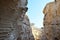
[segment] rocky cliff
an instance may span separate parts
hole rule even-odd
[[[44,12],[45,17],[44,18],[44,28],[45,34],[47,38],[47,40],[60,40],[60,0],[56,0],[55,2],[48,3],[44,9],[43,14]]]
[[[26,7],[27,6],[27,0],[0,0],[0,40],[20,40],[21,37],[21,40],[25,40],[25,37],[22,36],[26,35],[26,38],[28,37],[29,39],[31,38],[29,34],[33,34],[31,33],[30,29],[27,29],[27,28],[30,28],[30,26],[29,26],[30,24],[29,24],[29,21],[28,18],[26,18],[25,14],[27,11],[28,8]],[[26,20],[27,22],[24,21],[24,20]],[[23,20],[24,22],[22,23]],[[21,34],[23,35],[21,36]],[[27,38],[26,40],[28,40]],[[29,38],[28,35],[29,35]],[[25,19],[26,18],[26,19]],[[25,23],[24,23],[25,22]],[[26,23],[27,23],[27,24]],[[21,30],[22,30],[22,31]],[[23,30],[24,30],[24,31]],[[29,30],[29,31],[28,31]],[[22,31],[23,31],[23,32]],[[27,32],[28,32],[28,33]],[[29,32],[30,32],[30,33]],[[27,34],[26,34],[27,33]],[[33,35],[32,35],[33,36]]]

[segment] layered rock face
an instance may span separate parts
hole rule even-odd
[[[16,11],[17,11],[16,8],[17,10],[16,5],[17,4],[15,0],[15,2],[11,0],[0,0],[0,40],[15,40],[17,37],[17,27],[16,29],[17,25],[17,19],[16,21],[17,16],[17,14]],[[12,34],[13,34],[13,35],[12,36]]]
[[[45,7],[43,12],[45,16],[44,19],[44,29],[47,39],[48,40],[60,40],[60,0],[56,0],[56,2],[52,2],[47,4],[46,7]]]
[[[27,5],[27,0],[0,0],[0,40],[18,40],[18,38],[20,38],[21,35],[20,32],[21,32],[21,30],[25,30],[25,29],[31,26],[28,26],[25,28],[22,29],[22,26],[21,25],[22,25],[22,22],[24,20],[24,17],[27,10],[26,4]],[[22,32],[24,35],[26,34],[27,36],[28,34],[26,34],[26,32],[25,33]],[[26,40],[22,38],[22,40]],[[29,24],[29,23],[26,23]],[[27,21],[27,20],[26,20]],[[25,23],[24,23],[25,24]],[[28,29],[27,30],[28,30]],[[30,29],[29,29],[30,30]],[[28,31],[29,32],[29,31]],[[31,34],[32,34],[32,33]]]

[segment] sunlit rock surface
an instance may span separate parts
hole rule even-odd
[[[60,40],[60,0],[56,0],[56,2],[51,2],[46,5],[43,11],[44,15],[45,15],[44,20],[44,28],[45,34],[47,38],[47,40]]]
[[[32,32],[35,39],[36,40],[42,40],[42,34],[43,36],[42,32],[43,34],[43,29],[37,28],[35,26],[31,26],[32,28]]]
[[[30,30],[30,26],[29,26],[30,24],[29,24],[28,18],[26,19],[27,23],[25,21],[22,23],[22,21],[25,20],[24,18],[26,18],[25,14],[27,12],[27,7],[26,6],[27,6],[27,0],[0,0],[0,40],[20,40],[21,37],[21,40],[25,40],[25,39],[27,40],[30,39],[31,37],[30,37],[30,34],[33,34],[28,32],[31,32],[31,30]],[[22,32],[21,30],[25,30]],[[25,25],[25,23],[28,25]],[[25,38],[25,35],[26,35],[26,38]],[[26,39],[28,37],[28,39]],[[29,38],[28,35],[29,35]],[[23,32],[25,32],[23,33]],[[22,33],[20,34],[20,33]],[[26,33],[28,33],[26,34]],[[21,35],[22,34],[22,36]],[[25,23],[24,22],[25,22]],[[24,23],[24,24],[23,23]],[[28,28],[29,28],[29,29]],[[33,35],[32,35],[33,36]],[[24,36],[24,37],[23,37]]]

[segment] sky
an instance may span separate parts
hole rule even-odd
[[[43,19],[44,17],[43,10],[47,3],[51,2],[52,1],[54,0],[28,0],[28,6],[27,4],[28,10],[26,14],[28,15],[28,16],[30,20],[30,23],[34,23],[35,25],[35,27],[39,28],[44,27],[43,24]]]

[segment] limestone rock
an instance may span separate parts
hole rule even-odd
[[[60,28],[60,25],[59,27],[60,23],[60,0],[59,1],[57,0],[56,2],[52,2],[47,4],[43,11],[44,15],[45,15],[44,18],[44,26],[45,34],[48,40],[60,40],[60,30],[59,32]]]
[[[17,15],[16,11],[16,7],[17,1],[9,0],[0,0],[0,40],[16,40],[18,35],[17,28],[16,29],[17,25],[16,22],[17,24],[16,19]]]
[[[24,34],[22,36],[24,36],[26,34],[27,37],[30,31],[30,29],[27,28],[30,27],[29,24],[28,24],[29,22],[27,24],[26,26],[24,26],[26,22],[23,24],[22,21],[25,20],[24,18],[25,17],[25,13],[26,13],[27,9],[29,9],[26,7],[27,6],[27,0],[0,0],[0,40],[18,40],[17,38],[19,38],[19,36],[21,36],[21,34]],[[22,32],[21,30],[22,30],[23,27],[23,30],[26,30],[26,31],[24,31]],[[26,34],[27,33],[27,30],[29,30],[28,32],[28,34]],[[25,40],[25,39],[23,39],[24,37],[22,38],[22,40]],[[27,19],[26,21],[28,21]],[[21,34],[19,32],[21,32]],[[24,27],[21,26],[24,26]],[[25,33],[22,33],[25,32]],[[27,25],[28,25],[28,26]],[[27,26],[27,27],[26,27]]]

